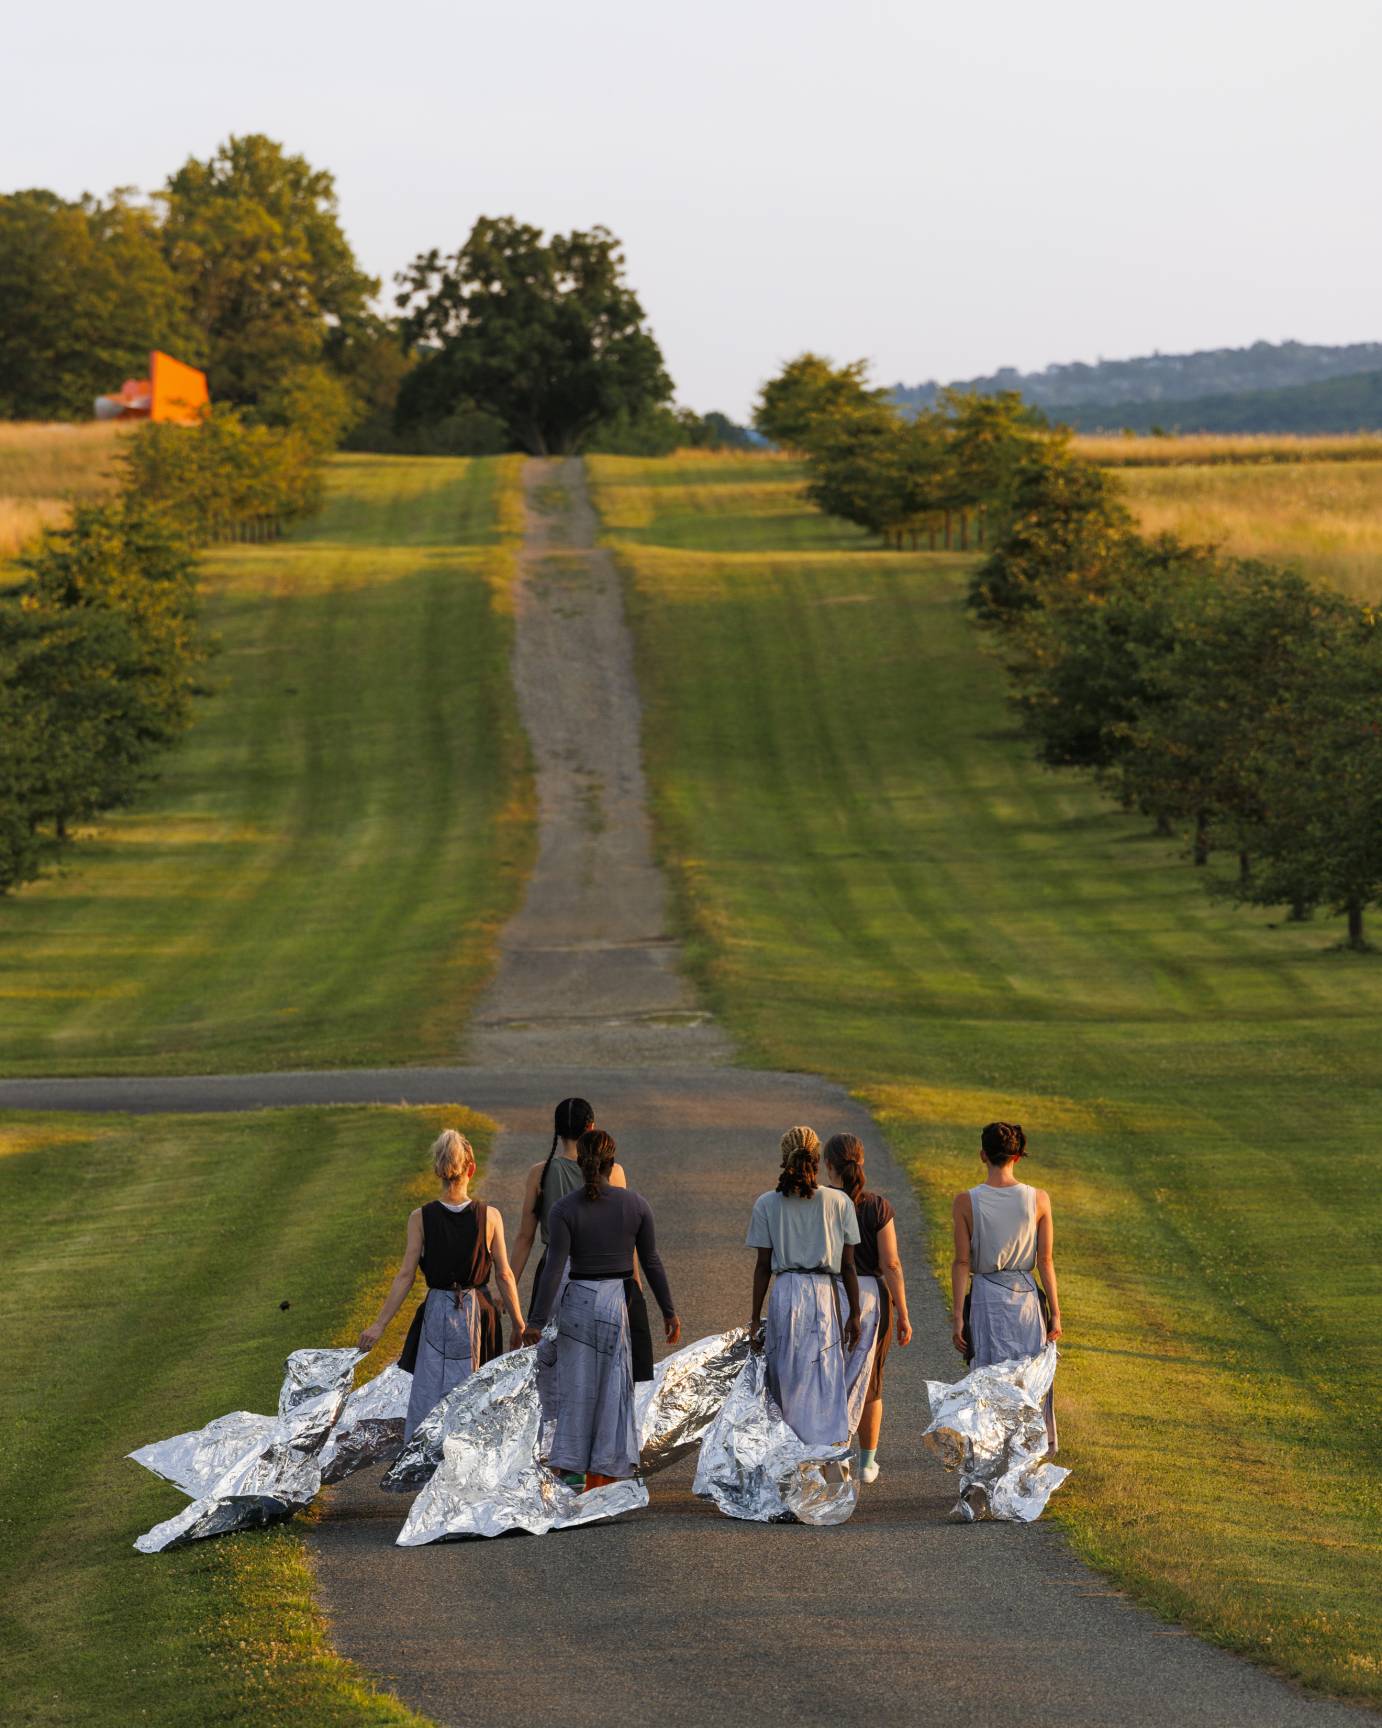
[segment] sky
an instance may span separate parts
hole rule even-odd
[[[962,378],[997,368],[1283,340],[1338,342],[1382,339],[1382,231],[1375,187],[1382,135],[1382,0],[789,0],[448,0],[243,1],[216,7],[163,0],[66,0],[61,6],[11,8],[4,27],[6,101],[0,111],[0,190],[42,185],[65,195],[158,185],[190,155],[205,157],[230,133],[265,132],[336,176],[342,222],[365,268],[386,281],[423,249],[459,247],[477,215],[513,215],[551,231],[604,224],[615,232],[684,404],[746,416],[761,382],[806,347],[840,359],[868,358],[880,383]]]

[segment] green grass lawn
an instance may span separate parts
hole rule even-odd
[[[457,1056],[468,1002],[485,975],[494,930],[515,903],[530,846],[525,751],[509,680],[509,587],[517,545],[520,461],[349,457],[334,460],[328,508],[289,542],[210,553],[204,581],[206,623],[224,648],[209,670],[215,689],[149,795],[83,840],[47,878],[0,902],[0,1071],[7,1074],[172,1072],[430,1062]]]
[[[673,876],[694,966],[749,1062],[825,1073],[852,1086],[876,1112],[912,1173],[932,1223],[935,1269],[949,1264],[949,1197],[979,1177],[977,1129],[999,1116],[1026,1124],[1033,1155],[1023,1175],[1053,1192],[1067,1337],[1060,1389],[1071,1478],[1055,1505],[1080,1550],[1167,1613],[1312,1684],[1382,1698],[1382,1507],[1375,1473],[1382,1329],[1375,1140],[1382,1109],[1382,956],[1341,953],[1333,924],[1295,925],[1209,900],[1174,846],[1106,805],[1077,777],[1041,771],[1012,731],[1000,672],[964,613],[965,560],[842,546],[796,501],[801,521],[774,546],[777,515],[746,508],[753,459],[725,465],[592,459],[596,498],[628,573],[660,844]],[[782,464],[764,464],[764,487],[782,488]]]
[[[373,1312],[401,1254],[407,1210],[432,1189],[425,1149],[443,1125],[463,1127],[484,1159],[492,1125],[461,1110],[344,1108],[176,1118],[12,1116],[0,1130],[0,1323],[6,1342],[0,1401],[0,1649],[5,1721],[54,1728],[262,1723],[307,1728],[421,1722],[330,1650],[302,1540],[292,1525],[144,1557],[130,1546],[140,1532],[185,1506],[185,1496],[124,1458],[125,1452],[238,1408],[274,1411],[283,1357],[294,1347],[350,1342]],[[380,1370],[398,1349],[411,1302],[360,1375]]]

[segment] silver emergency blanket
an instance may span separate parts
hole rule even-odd
[[[425,1439],[421,1427],[389,1476],[413,1475],[425,1481],[397,1540],[407,1546],[471,1536],[493,1537],[514,1529],[539,1534],[615,1516],[648,1504],[647,1490],[641,1476],[585,1492],[568,1485],[539,1461],[545,1442],[535,1348],[530,1347],[488,1363],[448,1397]],[[695,1447],[716,1417],[748,1351],[747,1334],[739,1329],[695,1341],[658,1364],[652,1381],[636,1387],[636,1413],[643,1475],[662,1469]],[[441,1459],[431,1464],[426,1447],[440,1448]]]
[[[641,1475],[647,1476],[667,1467],[698,1446],[724,1402],[749,1352],[746,1330],[739,1328],[700,1339],[682,1348],[656,1365],[653,1381],[635,1384],[635,1411],[639,1434]],[[445,1439],[466,1434],[474,1421],[489,1420],[490,1406],[521,1391],[536,1396],[537,1378],[534,1346],[492,1360],[450,1393],[422,1420],[381,1481],[380,1487],[393,1492],[411,1492],[428,1482],[442,1461]],[[517,1365],[524,1373],[522,1388],[511,1386],[507,1377]],[[553,1324],[547,1335],[556,1336]]]
[[[1039,1354],[974,1369],[959,1383],[926,1382],[932,1418],[922,1440],[947,1469],[960,1473],[960,1495],[951,1517],[966,1522],[987,1519],[1028,1522],[1038,1519],[1053,1491],[1070,1475],[1068,1470],[1046,1461],[1049,1443],[1043,1405],[1055,1377],[1058,1355],[1055,1344],[1048,1344]]]
[[[182,1489],[193,1501],[181,1513],[157,1525],[135,1541],[138,1551],[152,1553],[215,1535],[277,1522],[310,1503],[324,1481],[336,1481],[364,1465],[385,1461],[401,1443],[409,1377],[394,1365],[354,1392],[350,1387],[361,1353],[348,1349],[301,1349],[288,1356],[276,1417],[241,1411],[217,1418],[206,1427],[140,1448],[128,1457]]]
[[[694,1482],[695,1494],[711,1499],[726,1516],[764,1522],[796,1522],[819,1526],[842,1524],[853,1514],[859,1497],[858,1450],[851,1442],[834,1446],[803,1442],[789,1426],[767,1388],[764,1355],[751,1352],[703,1443]]]

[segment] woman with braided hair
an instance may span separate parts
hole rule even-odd
[[[912,1336],[892,1206],[885,1196],[865,1188],[864,1144],[852,1134],[836,1134],[825,1144],[824,1157],[828,1182],[848,1195],[854,1205],[861,1238],[854,1256],[860,1291],[861,1336],[846,1365],[851,1425],[858,1430],[863,1483],[873,1483],[879,1475],[877,1452],[883,1413],[882,1390],[884,1367],[891,1343],[894,1318],[898,1345],[906,1347]]]
[[[1054,1229],[1050,1195],[1017,1180],[1013,1167],[1026,1153],[1026,1135],[1018,1123],[994,1122],[982,1129],[980,1155],[986,1171],[985,1181],[954,1197],[954,1258],[952,1264],[953,1344],[975,1368],[1035,1355],[1063,1334],[1053,1257]],[[1046,1418],[1050,1451],[1058,1449],[1052,1397],[1047,1396]]]
[[[531,1310],[524,1342],[538,1343],[545,1463],[559,1473],[584,1475],[586,1490],[635,1475],[639,1454],[634,1399],[634,1367],[629,1305],[635,1252],[662,1311],[667,1344],[677,1345],[681,1329],[656,1244],[652,1211],[640,1194],[611,1184],[617,1146],[608,1134],[593,1128],[580,1136],[576,1154],[584,1185],[559,1199],[548,1214],[549,1252]],[[556,1308],[557,1338],[542,1340],[542,1327]],[[570,1277],[557,1299],[568,1260]]]
[[[860,1337],[860,1294],[853,1249],[861,1239],[854,1204],[841,1189],[819,1187],[820,1140],[811,1128],[797,1125],[780,1141],[781,1169],[776,1188],[755,1201],[746,1243],[757,1250],[750,1332],[755,1347],[765,1350],[767,1387],[789,1425],[803,1442],[834,1445],[847,1441],[850,1431],[845,1363]],[[771,1283],[767,1320],[760,1339],[760,1320]],[[838,1288],[843,1282],[849,1310],[844,1315]]]
[[[555,1109],[552,1145],[545,1158],[532,1165],[527,1176],[521,1223],[513,1254],[514,1276],[521,1279],[536,1236],[540,1234],[543,1246],[533,1278],[531,1295],[535,1298],[541,1284],[548,1256],[550,1212],[558,1201],[584,1184],[576,1151],[580,1137],[596,1127],[593,1105],[581,1097],[563,1098]],[[636,1262],[627,1299],[632,1330],[635,1381],[650,1381],[653,1376],[653,1344],[646,1303]],[[607,1177],[612,1187],[625,1188],[628,1182],[623,1167],[616,1160]],[[560,1286],[553,1307],[560,1302]]]

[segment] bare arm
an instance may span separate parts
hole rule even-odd
[[[610,1171],[608,1178],[609,1186],[617,1188],[628,1188],[627,1180],[625,1171],[620,1163],[615,1162]],[[641,1267],[639,1256],[635,1248],[632,1269],[632,1275],[635,1283],[641,1290],[643,1281],[640,1275]]]
[[[361,1333],[356,1348],[366,1352],[372,1351],[382,1334],[405,1300],[414,1282],[422,1250],[423,1240],[421,1210],[417,1209],[410,1214],[408,1221],[405,1253],[375,1322]]]
[[[857,1273],[854,1258],[854,1245],[846,1244],[842,1247],[841,1278],[844,1283],[849,1306],[848,1318],[845,1324],[845,1349],[852,1352],[859,1340],[860,1330],[860,1298]]]
[[[1050,1317],[1048,1341],[1058,1340],[1063,1332],[1054,1262],[1054,1233],[1053,1216],[1049,1195],[1044,1191],[1038,1191],[1037,1202],[1038,1223],[1037,1242],[1037,1270],[1049,1303]]]
[[[519,1230],[513,1251],[512,1269],[515,1280],[521,1277],[527,1263],[538,1230],[538,1221],[536,1210],[538,1191],[543,1165],[539,1162],[530,1168],[526,1182]]]
[[[952,1210],[954,1231],[954,1252],[951,1271],[952,1293],[952,1344],[963,1355],[965,1348],[963,1329],[963,1308],[971,1277],[972,1202],[968,1193],[961,1193],[955,1197]]]
[[[548,1253],[539,1288],[534,1291],[526,1328],[523,1335],[525,1342],[536,1343],[548,1318],[564,1270],[570,1257],[571,1242],[569,1225],[558,1205],[549,1218],[549,1242]]]
[[[898,1344],[905,1347],[911,1342],[912,1332],[907,1305],[904,1279],[897,1242],[895,1223],[890,1219],[878,1233],[877,1241],[880,1271],[891,1298]]]
[[[753,1280],[753,1292],[751,1318],[749,1329],[751,1337],[757,1334],[761,1322],[763,1305],[766,1299],[772,1275],[772,1251],[770,1247],[759,1247],[756,1251],[756,1259]]]
[[[514,1344],[520,1343],[524,1325],[517,1281],[508,1261],[502,1217],[496,1208],[487,1207],[488,1245],[496,1271],[500,1287],[514,1330]]]

